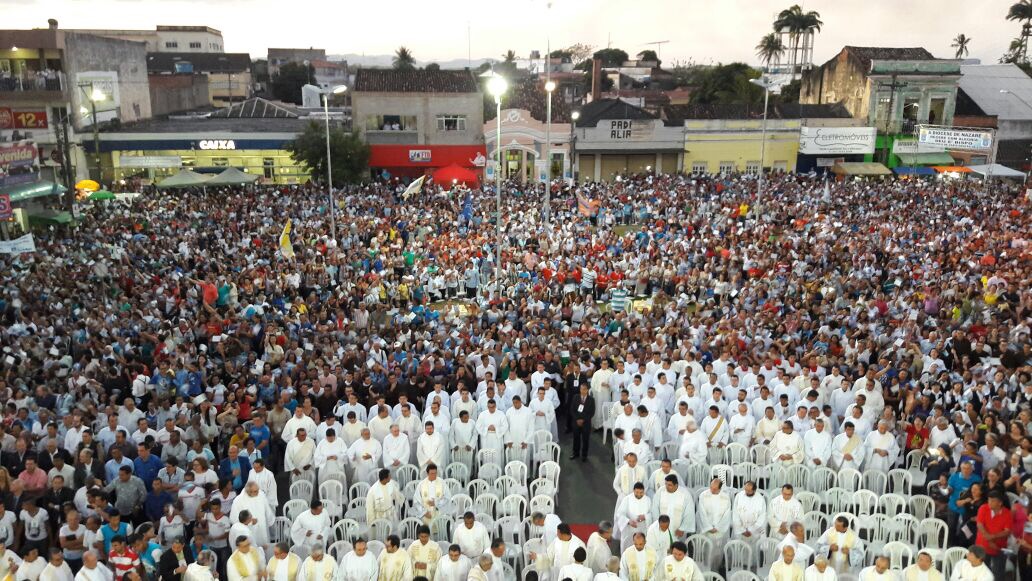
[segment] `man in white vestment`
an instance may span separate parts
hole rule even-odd
[[[652,523],[646,532],[646,545],[656,551],[657,555],[665,556],[669,553],[670,547],[674,541],[673,531],[670,527],[670,518],[666,515],[660,515],[659,519]]]
[[[633,539],[634,534],[639,532],[645,533],[653,519],[652,501],[645,493],[645,486],[639,482],[634,485],[632,494],[624,497],[617,506],[614,517],[621,544],[621,552],[629,547]]]
[[[802,521],[804,514],[803,506],[799,500],[794,497],[794,489],[792,485],[787,484],[782,487],[780,495],[771,499],[768,512],[769,537],[778,538],[789,533],[789,525],[793,522]]]
[[[695,501],[686,487],[680,486],[676,476],[671,475],[666,478],[665,488],[654,495],[652,506],[652,514],[653,520],[657,520],[660,515],[666,515],[670,518],[671,526],[674,532],[675,540],[681,540],[687,535],[695,533],[696,529],[696,514]]]
[[[495,451],[500,463],[503,459],[503,449],[508,427],[508,423],[505,415],[497,409],[496,403],[493,399],[488,401],[487,410],[478,416],[476,425],[480,440],[480,450],[490,449]]]
[[[505,446],[509,450],[509,458],[521,460],[526,463],[530,460],[529,455],[535,429],[535,415],[528,407],[523,404],[521,397],[517,396],[512,399],[512,407],[505,412],[508,425],[508,431],[506,435]]]
[[[61,548],[51,548],[48,562],[39,575],[38,581],[73,581],[73,574],[71,568],[65,560]]]
[[[313,439],[318,443],[326,439],[328,430],[333,430],[336,434],[342,428],[336,417],[330,414],[322,423],[318,425],[315,431],[312,435]]]
[[[666,441],[673,441],[680,442],[686,432],[686,424],[690,421],[694,421],[694,417],[689,412],[689,408],[686,402],[682,401],[677,404],[677,411],[668,420],[666,432]]]
[[[833,439],[830,433],[826,428],[825,420],[818,418],[814,424],[814,429],[808,431],[803,437],[804,445],[805,461],[811,468],[820,467],[828,467],[832,452]]]
[[[737,413],[731,416],[729,423],[730,436],[731,442],[737,443],[747,447],[750,446],[755,429],[756,423],[750,412],[748,404],[742,402],[737,405]]]
[[[613,488],[617,495],[616,506],[626,496],[632,493],[635,484],[640,482],[644,484],[646,477],[646,471],[645,467],[638,463],[638,456],[634,453],[627,453],[624,457],[624,462],[616,471],[613,483]]]
[[[336,429],[330,429],[326,431],[324,439],[317,444],[314,457],[315,466],[318,466],[319,484],[323,483],[328,475],[337,472],[346,473],[347,459],[347,445],[337,434]]]
[[[621,561],[620,557],[614,556],[608,560],[605,571],[595,574],[593,581],[621,581],[619,574],[620,573]]]
[[[826,557],[821,556],[817,556],[814,563],[805,569],[803,577],[804,581],[837,581],[837,573],[830,566]]]
[[[827,557],[833,569],[839,573],[856,573],[864,562],[863,543],[856,533],[849,528],[849,522],[847,518],[840,516],[835,519],[833,526],[823,533],[818,540],[818,553]]]
[[[733,502],[732,531],[734,538],[742,540],[753,546],[758,539],[766,536],[767,526],[767,507],[765,499],[756,493],[756,486],[754,482],[749,481],[744,484],[743,490],[736,494]]]
[[[883,420],[878,422],[877,429],[869,434],[865,441],[865,455],[867,459],[863,470],[886,472],[894,468],[900,449],[895,434],[888,431],[888,423]]]
[[[646,464],[653,459],[653,446],[643,436],[643,430],[636,428],[632,430],[630,441],[625,441],[621,450],[624,455],[634,453],[642,464]]]
[[[249,526],[253,532],[252,542],[257,546],[265,550],[269,544],[269,537],[268,532],[275,519],[275,514],[263,492],[262,493],[256,481],[249,481],[245,486],[242,494],[234,499],[230,515],[230,522],[239,522],[240,513],[246,510],[251,516],[254,522]]]
[[[450,413],[447,407],[441,405],[439,401],[435,400],[430,403],[429,408],[424,415],[422,419],[423,425],[427,422],[433,423],[437,432],[446,438],[448,429],[450,429],[451,419]]]
[[[795,548],[791,546],[786,546],[781,549],[781,558],[774,562],[769,570],[768,581],[803,581],[803,570],[799,563],[795,561]]]
[[[604,572],[610,559],[613,555],[610,546],[613,530],[613,524],[607,521],[604,521],[599,524],[599,530],[592,533],[591,534],[586,545],[587,551],[587,559],[585,563],[594,573],[600,573]]]
[[[304,578],[299,579],[298,574],[302,565],[302,559],[296,554],[289,551],[288,543],[282,542],[274,545],[272,551],[272,558],[270,559],[266,568],[266,577],[267,581],[304,581]]]
[[[285,443],[295,438],[299,429],[304,429],[306,434],[314,434],[317,429],[317,426],[310,416],[305,414],[302,406],[298,406],[295,410],[294,415],[285,423],[281,436]]]
[[[665,487],[665,478],[672,475],[678,478],[678,482],[680,485],[680,479],[678,474],[673,469],[671,460],[667,459],[662,459],[659,467],[649,477],[646,486],[646,492],[651,498],[657,492]]]
[[[804,459],[804,450],[802,438],[794,430],[793,424],[789,421],[782,422],[782,430],[773,437],[770,442],[769,447],[770,456],[772,463],[777,462],[784,466],[789,466],[801,463]]]
[[[878,555],[875,559],[875,564],[862,569],[858,577],[858,581],[899,581],[897,572],[889,569],[890,562],[888,557],[884,555]]]
[[[83,553],[83,566],[75,575],[74,581],[113,581],[113,573],[105,564],[98,562],[98,556],[96,550],[88,550]],[[17,559],[16,563],[20,563],[22,560],[15,555],[12,560]],[[3,555],[6,565],[6,559],[11,558],[11,555]],[[3,579],[8,579],[6,574]]]
[[[334,559],[326,557],[324,553],[324,549],[322,545],[313,545],[310,556],[304,560],[297,576],[296,581],[332,581],[338,567],[337,563]]]
[[[424,471],[429,464],[440,466],[447,466],[447,460],[448,444],[446,438],[436,431],[436,425],[431,421],[427,421],[424,426],[424,433],[417,438],[416,457],[417,467]]]
[[[406,434],[401,433],[399,426],[393,423],[389,428],[389,432],[382,442],[382,466],[392,471],[392,474],[396,472],[397,468],[408,464],[411,457],[411,453],[410,440]]]
[[[470,569],[468,576],[468,581],[490,581],[490,572],[494,565],[493,559],[490,555],[484,554],[479,557],[476,564]]]
[[[697,427],[696,422],[694,420],[686,422],[686,431],[681,440],[681,444],[679,450],[679,457],[687,459],[692,463],[705,464],[708,460],[708,443],[705,435]]]
[[[730,432],[725,417],[721,413],[720,407],[716,405],[710,405],[707,414],[699,424],[699,431],[705,436],[708,448],[724,448],[730,440]]]
[[[195,562],[188,564],[183,575],[183,581],[215,581],[215,579],[211,565],[212,553],[209,551],[201,551],[197,556]],[[273,581],[285,581],[282,578]],[[291,579],[288,581],[295,581]]]
[[[378,472],[378,481],[369,488],[366,497],[366,516],[368,524],[381,519],[386,520],[394,525],[398,522],[399,509],[404,503],[404,498],[396,483],[392,480],[390,470],[385,468]]]
[[[554,404],[546,397],[546,392],[543,388],[539,388],[536,393],[535,397],[531,399],[528,405],[535,417],[535,431],[540,430],[544,430],[548,431],[552,434],[553,440],[558,440],[558,431]]]
[[[445,482],[439,478],[437,466],[432,464],[426,467],[427,477],[419,482],[416,487],[413,496],[413,506],[420,507],[423,522],[429,524],[431,520],[441,513],[448,514],[450,510],[450,490]]]
[[[719,567],[723,557],[723,546],[729,539],[732,521],[732,501],[728,494],[723,491],[724,482],[718,478],[713,478],[708,489],[700,493],[696,515],[698,532],[713,542],[712,563],[704,565],[715,569]]]
[[[414,577],[411,560],[407,551],[401,548],[401,541],[397,534],[386,537],[385,549],[380,555],[378,561],[378,581],[411,581]]]
[[[378,406],[376,416],[369,419],[367,426],[370,430],[373,438],[382,442],[389,432],[390,426],[394,423],[393,419],[390,415],[388,406]]]
[[[778,549],[780,550],[786,547],[792,547],[794,550],[794,556],[797,562],[802,563],[808,562],[809,558],[814,554],[814,549],[806,543],[806,539],[805,530],[801,522],[796,522],[789,523],[789,531],[778,545]]]
[[[601,429],[604,419],[604,414],[607,410],[611,395],[610,380],[613,374],[613,370],[609,368],[609,359],[603,358],[600,363],[600,367],[591,376],[590,382],[591,394],[594,398],[595,402],[595,412],[591,421],[592,429]],[[574,389],[579,389],[579,385],[574,385]]]
[[[492,541],[489,551],[484,554],[492,558],[492,567],[487,573],[488,581],[506,581],[505,571],[503,566],[505,551],[505,544],[502,539],[497,538]]]
[[[769,406],[764,408],[763,412],[764,416],[757,421],[754,436],[754,443],[768,445],[773,438],[780,430],[780,423],[776,416],[773,406]]]
[[[284,472],[290,474],[291,482],[305,477],[308,472],[312,470],[316,446],[314,441],[309,438],[304,428],[298,428],[293,438],[287,442],[284,458]]]
[[[436,574],[432,581],[467,581],[468,574],[473,565],[472,561],[462,553],[460,547],[453,543],[449,548],[447,555],[441,557],[438,562],[436,568]]]
[[[704,581],[704,575],[693,559],[687,556],[687,546],[682,541],[677,541],[671,545],[671,555],[664,558],[657,569],[655,579],[659,581]]]
[[[864,458],[865,451],[862,438],[855,433],[854,423],[848,419],[844,424],[844,432],[836,436],[833,441],[832,448],[831,467],[835,470],[840,470],[844,468],[850,468],[859,470]]]
[[[983,547],[975,545],[971,547],[964,559],[959,560],[955,564],[949,581],[993,581],[995,577],[985,562],[986,553]]]
[[[257,548],[253,547],[248,537],[239,537],[235,542],[236,549],[229,558],[226,564],[227,581],[257,581],[264,578],[266,574],[264,558],[260,554]]]
[[[361,482],[372,483],[376,477],[382,451],[381,443],[371,438],[371,432],[367,429],[363,429],[359,440],[355,441],[348,450],[348,458],[354,469],[354,482]]]
[[[360,420],[354,412],[348,412],[345,422],[339,427],[338,437],[342,439],[348,448],[361,436],[361,431],[367,427],[365,423]]]
[[[8,536],[13,536],[13,527],[6,530],[0,529],[0,533],[4,534],[5,538],[0,539],[0,580],[7,580],[8,574],[12,573],[12,568],[16,569],[22,562],[22,559],[13,551],[7,548],[7,543],[13,542],[14,538],[8,538]],[[96,560],[96,552],[92,555]],[[10,577],[14,577],[13,573]]]
[[[453,420],[448,436],[452,461],[460,461],[470,467],[477,448],[478,435],[475,422],[472,421],[469,411],[464,410],[459,413],[458,419]]]
[[[331,521],[320,500],[313,500],[310,504],[310,509],[303,512],[297,516],[291,526],[290,534],[294,547],[300,547],[306,551],[317,545],[324,546],[331,541]]]
[[[477,558],[490,548],[490,536],[483,524],[476,521],[474,513],[468,510],[463,516],[463,520],[462,524],[455,526],[453,534],[453,543],[459,546],[463,555],[471,559]]]
[[[928,551],[922,550],[917,555],[916,562],[903,570],[901,577],[901,581],[945,581],[944,575],[935,568],[934,560]]]
[[[555,581],[562,581],[562,577],[558,576],[560,570],[564,567],[574,563],[574,554],[577,549],[585,549],[584,543],[578,538],[572,535],[571,529],[568,524],[562,523],[557,528],[557,537],[547,548],[547,556],[550,567],[550,575],[549,579]]]
[[[341,561],[335,581],[377,581],[378,575],[378,564],[376,556],[368,551],[366,539],[357,539],[353,546],[353,550],[347,553]]]
[[[641,533],[636,533],[632,541],[633,545],[621,553],[620,578],[625,581],[650,581],[657,578],[655,574],[658,566],[664,555],[659,555],[654,549],[647,547],[645,535]]]
[[[565,566],[560,569],[556,578],[559,581],[563,581],[568,579],[572,581],[593,581],[594,573],[590,568],[585,565],[587,554],[585,548],[578,548],[574,550],[573,557],[574,562]]]
[[[253,462],[252,469],[249,474],[248,481],[257,483],[274,514],[279,503],[278,496],[278,487],[276,482],[276,478],[272,471],[266,468],[265,461],[261,459],[258,459]]]
[[[407,550],[410,557],[414,575],[425,577],[430,580],[434,580],[439,560],[443,557],[439,544],[431,540],[429,527],[422,525],[417,530],[417,539]]]

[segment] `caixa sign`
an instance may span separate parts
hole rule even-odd
[[[198,145],[201,150],[236,150],[236,145],[233,140],[200,140]]]

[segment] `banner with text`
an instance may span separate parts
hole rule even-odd
[[[33,141],[21,141],[10,143],[0,143],[0,187],[38,181],[40,171],[38,149]]]
[[[986,150],[992,147],[993,136],[991,131],[961,130],[947,128],[925,127],[919,127],[918,142],[922,144],[934,145],[951,150]]]
[[[33,234],[26,234],[13,240],[5,241],[0,241],[0,254],[18,254],[30,252],[35,252],[36,248],[34,242]]]
[[[799,153],[814,155],[841,154],[871,154],[875,151],[876,129],[871,127],[802,127],[800,133],[800,142]]]

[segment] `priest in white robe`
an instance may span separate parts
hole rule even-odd
[[[723,491],[723,481],[718,478],[713,478],[708,489],[700,493],[696,515],[698,532],[711,540],[713,544],[712,563],[702,565],[718,569],[723,558],[723,547],[729,539],[732,521],[732,501],[728,494]]]
[[[768,576],[768,581],[803,581],[803,568],[796,559],[795,548],[791,546],[786,546],[781,549],[781,557],[772,564]]]
[[[407,551],[410,556],[413,574],[417,576],[422,576],[434,581],[438,563],[443,555],[439,544],[430,539],[430,528],[424,525],[418,528],[416,541],[410,545]]]
[[[550,580],[563,581],[558,575],[560,570],[566,566],[575,563],[574,554],[577,549],[585,549],[584,543],[578,538],[572,535],[569,525],[562,523],[557,528],[557,537],[547,548],[547,557],[550,568]]]
[[[673,535],[674,531],[670,527],[670,518],[666,515],[660,515],[659,519],[652,523],[646,532],[646,542],[647,546],[655,550],[658,555],[665,556],[669,553],[670,547],[675,540]]]
[[[737,443],[747,447],[751,444],[756,424],[755,420],[750,412],[748,404],[743,402],[738,404],[736,413],[732,415],[728,423],[729,424],[730,436],[731,442]]]
[[[503,452],[504,444],[508,428],[508,423],[505,415],[498,410],[494,400],[489,400],[486,411],[480,414],[477,420],[477,431],[480,437],[480,450],[494,450],[500,463],[504,460]]]
[[[802,463],[805,457],[803,442],[801,437],[794,430],[793,424],[789,421],[782,422],[782,430],[773,436],[769,445],[770,458],[772,463],[779,463],[783,466],[789,466]]]
[[[394,424],[393,418],[390,416],[389,409],[385,406],[379,406],[376,411],[376,415],[370,418],[367,425],[371,432],[374,439],[382,442],[390,430],[390,426]]]
[[[613,488],[617,495],[616,505],[618,505],[621,500],[632,493],[635,484],[640,482],[645,483],[647,473],[645,467],[639,463],[637,455],[633,453],[626,453],[624,456],[624,462],[616,471],[613,483]]]
[[[555,408],[552,403],[547,397],[544,388],[539,388],[535,397],[529,402],[528,406],[534,414],[535,418],[535,431],[540,430],[546,430],[551,433],[554,441],[558,441],[558,434],[557,423],[555,413]]]
[[[396,482],[392,480],[390,469],[380,469],[378,476],[378,481],[369,488],[366,497],[366,516],[368,524],[380,519],[386,520],[394,525],[398,522],[399,510],[403,505],[405,500]]]
[[[825,420],[819,418],[814,423],[814,428],[806,433],[803,438],[804,444],[805,461],[811,468],[822,467],[828,467],[832,452],[833,439],[829,431],[826,427]]]
[[[376,476],[382,454],[382,446],[379,442],[371,438],[371,432],[367,429],[363,429],[359,440],[353,443],[348,450],[349,461],[354,469],[353,482],[361,482],[372,483]]]
[[[806,535],[805,530],[801,522],[794,522],[790,524],[789,531],[778,545],[778,550],[780,551],[787,547],[793,548],[796,561],[800,563],[808,562],[810,558],[815,552],[811,545],[806,543]]]
[[[473,459],[477,450],[478,436],[476,425],[468,411],[464,410],[459,413],[458,419],[453,420],[448,436],[451,456],[452,461],[459,461],[472,468]]]
[[[248,481],[257,483],[274,514],[279,504],[278,495],[278,488],[275,475],[272,471],[267,468],[263,459],[256,459],[252,465],[252,469],[249,474]]]
[[[730,440],[730,433],[726,419],[720,412],[720,408],[716,405],[710,405],[708,411],[708,415],[703,418],[699,426],[699,431],[703,433],[706,439],[708,448],[724,448]]]
[[[875,559],[875,564],[862,569],[858,577],[858,581],[899,581],[898,573],[889,569],[890,562],[888,557],[884,555],[878,555]]]
[[[833,441],[832,448],[831,467],[836,470],[840,470],[844,468],[860,469],[864,458],[864,451],[863,440],[856,434],[852,421],[847,420],[844,426],[844,432],[836,436]]]
[[[344,442],[346,446],[350,447],[361,435],[361,431],[367,427],[365,423],[358,419],[357,416],[352,416],[353,412],[350,412],[345,422],[340,426],[338,435]]]
[[[428,465],[432,464],[438,466],[447,466],[448,458],[448,447],[447,436],[437,432],[435,423],[429,421],[424,424],[424,433],[420,435],[417,441],[416,455],[417,467],[421,470],[425,470]]]
[[[73,581],[73,574],[68,562],[64,559],[63,554],[51,556],[49,561],[44,567],[38,576],[37,581]]]
[[[599,524],[599,530],[592,533],[591,534],[586,545],[587,551],[587,559],[585,563],[595,574],[606,572],[609,561],[613,556],[610,546],[610,541],[613,536],[613,524],[607,521],[605,521]]]
[[[386,538],[385,549],[380,555],[378,561],[379,581],[411,581],[414,577],[411,559],[407,551],[400,546],[402,540],[396,535],[391,534]]]
[[[226,564],[227,581],[257,581],[264,577],[266,564],[258,549],[252,546],[250,540],[246,537],[242,537],[236,540],[236,549],[230,556]]]
[[[314,434],[317,429],[317,426],[310,416],[305,414],[302,406],[298,406],[295,410],[294,414],[285,424],[281,434],[282,439],[287,442],[295,438],[299,429],[304,429],[306,434]]]
[[[661,561],[666,556],[658,554],[654,549],[646,546],[646,538],[644,534],[636,533],[632,541],[633,545],[629,548],[623,551],[621,557],[620,578],[625,581],[651,581],[658,578],[657,569]]]
[[[244,510],[248,511],[254,521],[250,526],[253,536],[252,540],[255,545],[267,553],[270,542],[268,532],[275,519],[275,514],[263,492],[259,488],[257,482],[250,481],[245,485],[243,493],[234,499],[230,515],[230,522],[239,522],[239,516]]]
[[[634,534],[638,532],[645,533],[653,519],[652,501],[645,493],[645,486],[639,482],[634,485],[632,494],[623,497],[619,502],[615,511],[615,525],[617,529],[622,551],[631,545]]]
[[[328,475],[338,472],[346,474],[347,460],[347,445],[337,434],[336,429],[331,429],[326,432],[324,439],[317,444],[315,451],[314,460],[318,470],[320,484],[326,480]]]
[[[750,481],[745,483],[743,489],[736,494],[733,502],[732,531],[733,537],[753,545],[761,538],[766,536],[767,526],[767,504],[765,498],[756,493],[756,486],[754,482]]]
[[[769,536],[776,538],[789,533],[789,526],[794,522],[799,522],[803,520],[804,512],[802,504],[794,495],[794,489],[790,484],[782,487],[780,495],[775,496],[769,501],[768,512]]]
[[[887,472],[894,468],[900,449],[895,434],[888,431],[888,423],[884,420],[878,422],[877,429],[869,434],[865,441],[865,453],[866,461],[864,469],[882,472]]]
[[[331,521],[320,500],[313,500],[310,505],[310,509],[303,512],[297,516],[291,526],[290,535],[294,546],[300,547],[307,552],[317,545],[325,547],[332,540],[331,527]]]
[[[681,485],[679,474],[672,468],[672,462],[668,459],[662,459],[659,467],[649,476],[646,485],[646,492],[651,498],[657,492],[665,487],[665,481],[667,476],[674,476],[678,478],[678,484]]]
[[[656,572],[655,580],[660,581],[704,581],[704,576],[700,567],[692,558],[687,556],[687,547],[683,542],[677,541],[671,545],[671,554],[662,560]]]
[[[603,358],[600,363],[600,368],[593,373],[590,380],[591,394],[594,398],[595,402],[595,413],[592,419],[592,429],[599,429],[603,426],[604,414],[610,401],[611,392],[610,379],[613,374],[613,370],[609,368],[609,359]],[[578,390],[579,386],[575,384],[573,389]]]
[[[334,581],[378,581],[378,564],[376,556],[368,551],[367,542],[363,539],[358,539],[354,544],[353,549],[344,556],[337,571],[337,575]]]
[[[695,421],[688,421],[686,425],[686,431],[681,440],[681,444],[679,450],[679,457],[688,460],[692,463],[705,464],[708,462],[708,443],[705,435],[698,428]]]
[[[864,557],[863,542],[855,532],[850,529],[848,520],[844,517],[837,517],[832,527],[825,531],[818,540],[818,554],[827,557],[833,569],[838,573],[856,573],[864,563]]]
[[[291,482],[306,477],[313,467],[316,444],[308,435],[304,428],[298,428],[294,438],[287,443],[284,455],[284,471],[290,475]]]
[[[309,557],[304,560],[298,574],[296,581],[333,581],[338,565],[334,559],[325,556],[325,548],[321,545],[314,545],[311,549],[311,553]]]
[[[438,476],[439,468],[435,465],[429,465],[426,469],[427,477],[418,483],[413,494],[413,506],[418,507],[424,523],[428,524],[439,514],[450,514],[450,500],[451,496],[449,486]]]
[[[391,470],[393,475],[400,466],[408,465],[411,454],[410,440],[406,434],[401,433],[399,426],[393,423],[389,428],[389,432],[382,442],[382,463],[383,467]]]
[[[209,551],[201,551],[199,555],[196,557],[196,561],[188,565],[183,575],[182,581],[216,581],[210,562],[212,553]]]
[[[901,581],[945,581],[945,577],[935,566],[934,560],[928,551],[922,550],[917,555],[915,563],[904,569],[901,575]]]
[[[436,570],[436,574],[432,581],[467,581],[469,572],[473,565],[472,561],[462,553],[458,546],[453,544],[449,548],[448,553],[440,558],[437,564]]]
[[[83,567],[75,574],[74,581],[113,581],[113,572],[104,564],[99,562],[96,550],[88,550],[83,553]],[[20,558],[12,553],[11,555],[4,554],[5,566],[9,566],[7,560],[9,559],[18,564],[22,562]],[[2,577],[5,581],[13,577],[13,575],[9,577],[9,572]]]
[[[289,545],[284,542],[275,544],[272,551],[272,558],[270,559],[266,568],[266,577],[267,581],[304,581],[303,577],[299,580],[298,575],[302,565],[302,559],[296,554],[289,551]]]
[[[530,459],[530,447],[533,441],[533,434],[536,429],[534,413],[525,405],[520,397],[516,396],[512,401],[512,407],[505,412],[508,425],[508,431],[506,435],[505,445],[508,451],[508,458],[529,463]]]
[[[477,558],[490,548],[490,536],[483,524],[476,521],[474,515],[471,511],[467,511],[463,516],[463,522],[455,526],[453,532],[453,543],[459,546],[463,555],[472,559]]]
[[[805,581],[837,581],[838,575],[830,566],[826,557],[818,556],[814,558],[814,563],[805,569],[803,579]]]

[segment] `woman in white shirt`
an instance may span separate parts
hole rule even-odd
[[[210,470],[207,458],[198,456],[194,458],[192,462],[194,477],[194,481],[197,486],[204,487],[209,484],[218,486],[218,477],[214,470]]]

